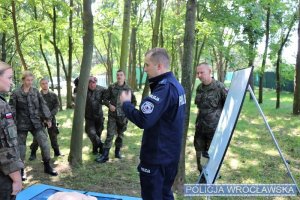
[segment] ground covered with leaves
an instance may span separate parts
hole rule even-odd
[[[114,158],[114,147],[110,152],[110,160],[104,164],[99,164],[94,161],[95,156],[91,154],[92,150],[91,144],[85,133],[83,133],[83,163],[81,167],[73,168],[69,166],[68,159],[73,113],[72,109],[59,112],[58,119],[60,126],[59,142],[61,150],[64,156],[56,158],[53,157],[53,165],[60,175],[56,177],[51,177],[43,173],[40,151],[37,154],[37,160],[33,161],[27,161],[30,153],[29,148],[32,138],[29,134],[27,142],[28,147],[26,161],[26,169],[28,180],[24,182],[25,187],[35,184],[42,183],[72,189],[114,194],[134,196],[139,197],[140,193],[139,177],[136,168],[139,161],[139,152],[142,135],[142,131],[131,123],[129,123],[128,129],[125,134],[123,153],[125,157],[121,160]],[[287,183],[293,183],[288,175],[283,162],[269,133],[253,101],[249,101],[249,96],[247,95],[233,136],[221,169],[221,178],[217,180],[217,183],[235,184],[248,183],[274,184]],[[281,98],[281,108],[275,110],[276,96],[273,90],[264,90],[264,101],[261,106],[273,131],[284,156],[290,162],[289,166],[298,184],[300,183],[300,116],[292,116],[292,111],[293,97],[291,93],[282,93]],[[195,153],[193,145],[194,123],[197,111],[196,107],[192,104],[190,127],[187,138],[186,161],[186,183],[196,183],[198,174],[195,159]],[[248,197],[247,199],[299,199],[299,197]],[[245,199],[244,197],[213,197],[210,199]],[[176,199],[186,199],[179,194],[176,194]],[[102,136],[104,141],[106,134],[106,130],[104,130]],[[105,108],[104,113],[108,112]],[[202,199],[199,197],[195,198],[194,199]]]

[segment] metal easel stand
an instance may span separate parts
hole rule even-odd
[[[254,101],[256,105],[256,106],[260,113],[263,118],[263,119],[268,130],[271,135],[271,136],[281,157],[287,170],[290,177],[294,183],[297,189],[298,193],[299,194],[300,194],[300,190],[290,170],[289,166],[284,157],[279,146],[275,137],[270,127],[262,110],[258,102],[250,85],[248,86],[248,90]]]
[[[201,181],[202,175],[205,179],[206,182],[206,176],[205,178],[204,172],[206,168],[207,164],[205,166],[204,164],[201,174],[200,173],[199,177],[197,181],[197,184],[200,184],[200,179]],[[212,198],[210,196],[206,196],[206,200],[210,200]],[[191,196],[190,199],[192,199]],[[207,162],[208,164],[208,161]]]

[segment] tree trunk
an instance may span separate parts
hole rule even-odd
[[[52,27],[53,41],[52,43],[54,47],[56,63],[57,75],[57,86],[58,96],[60,103],[60,110],[62,110],[62,101],[61,97],[60,82],[60,69],[59,54],[56,39],[56,23],[57,18],[55,5],[53,5],[53,25]]]
[[[132,28],[131,37],[131,46],[130,55],[131,53],[130,60],[130,71],[129,73],[130,77],[130,81],[129,83],[133,90],[137,89],[136,72],[137,59],[136,52],[136,38],[137,28],[135,27]]]
[[[159,32],[160,22],[162,10],[162,0],[157,0],[156,13],[154,25],[153,29],[152,42],[152,48],[154,48],[158,46],[159,38]]]
[[[157,47],[159,40],[159,31],[160,23],[162,8],[162,0],[157,0],[156,10],[156,14],[154,24],[152,38],[152,48],[153,48]],[[142,95],[142,99],[149,95],[149,86],[148,75],[145,84],[145,86]]]
[[[206,35],[205,35],[202,42],[201,41],[201,45],[198,44],[200,43],[199,39],[196,39],[196,44],[195,57],[193,67],[192,86],[192,90],[191,88],[192,92],[194,89],[196,78],[196,66],[199,64],[201,55],[203,51],[207,37]]]
[[[52,73],[50,68],[49,63],[43,49],[42,41],[42,37],[41,35],[39,36],[40,50],[46,65],[48,72],[50,80],[51,86],[52,87],[50,87],[53,92],[54,89],[53,84]]]
[[[282,50],[279,50],[277,53],[276,70],[276,109],[280,108],[280,97],[281,87],[280,72],[280,68],[281,60]]]
[[[130,18],[131,4],[131,0],[124,0],[124,10],[123,21],[122,40],[121,52],[120,63],[120,68],[125,72],[126,72],[127,62],[128,52],[129,48],[129,44],[130,26]]]
[[[138,47],[139,51],[138,52],[139,66],[140,76],[139,85],[139,89],[143,88],[142,87],[144,72],[144,68],[142,64],[142,55],[141,50],[141,46],[139,43]]]
[[[192,68],[194,52],[195,40],[195,26],[196,4],[196,0],[188,0],[186,7],[185,35],[184,36],[184,51],[182,65],[182,84],[185,90],[186,94],[186,105],[185,126],[183,135],[182,146],[179,165],[178,172],[175,180],[174,187],[177,191],[182,193],[183,184],[185,183],[185,154],[186,140],[189,127],[189,118],[190,108],[192,93],[191,89],[192,87]]]
[[[12,7],[12,15],[13,25],[15,37],[16,49],[20,57],[21,62],[24,69],[24,70],[28,70],[27,65],[26,63],[22,52],[20,43],[19,38],[18,28],[17,24],[16,15],[15,0],[13,0],[11,1]]]
[[[253,39],[253,35],[250,33],[248,34],[249,42],[249,51],[248,66],[250,67],[254,65],[255,54],[254,50],[255,42]],[[254,93],[254,85],[253,76],[253,72],[252,72],[249,79],[249,84],[253,91]],[[249,95],[250,100],[252,100],[253,99],[251,95]]]
[[[269,40],[270,24],[270,7],[268,4],[267,10],[266,27],[266,36],[265,47],[263,57],[262,64],[259,76],[259,103],[263,103],[263,84],[265,68],[266,61],[268,49]]]
[[[71,86],[72,78],[72,71],[73,67],[72,63],[73,47],[73,34],[72,36],[73,28],[73,0],[70,0],[70,4],[69,19],[69,28],[68,45],[69,46],[68,53],[68,71],[66,76],[67,86],[67,108],[72,108],[72,84]]]
[[[106,61],[105,68],[106,66],[106,84],[109,85],[113,82],[113,69],[112,48],[112,41],[111,43],[112,38],[112,34],[109,30],[109,32],[107,32],[107,37],[105,37],[104,37],[103,33],[102,36],[103,40],[106,51],[107,56]],[[100,55],[100,56],[102,55],[100,51],[99,51],[97,47],[96,49]],[[114,21],[112,21],[111,26],[113,26]],[[106,43],[106,38],[107,38],[108,41]]]
[[[280,96],[281,88],[280,71],[280,66],[281,62],[282,54],[283,49],[289,37],[291,31],[297,18],[297,14],[296,12],[291,20],[290,25],[289,23],[287,34],[282,36],[281,41],[280,47],[277,53],[276,70],[276,105],[276,109],[280,108]]]
[[[52,91],[54,90],[53,86],[53,82],[51,70],[49,64],[49,63],[43,49],[42,36],[40,33],[39,38],[39,45],[41,53],[46,65],[50,80],[51,85],[50,87]],[[34,5],[34,17],[37,22],[38,20],[38,18],[36,5]]]
[[[110,31],[108,34],[108,43],[107,54],[107,58],[108,74],[108,85],[112,83],[113,81],[113,54],[112,56],[113,52],[112,45],[111,39],[112,41],[112,34]]]
[[[85,109],[86,100],[88,83],[88,78],[90,74],[93,52],[93,43],[94,39],[93,26],[93,17],[91,8],[92,0],[83,0],[83,18],[82,16],[83,24],[83,53],[82,62],[80,70],[80,75],[79,80],[80,78],[78,89],[78,93],[76,98],[74,114],[71,140],[69,157],[68,158],[69,162],[72,166],[76,166],[82,164],[82,153],[83,131],[83,124]]]
[[[6,51],[6,33],[2,33],[1,36],[2,34],[1,43],[1,61],[5,62],[6,60],[6,54],[7,56]]]
[[[217,72],[218,80],[223,83],[224,81],[225,76],[224,71],[224,56],[222,51],[218,50],[218,57],[217,68]]]
[[[138,9],[138,5],[137,1],[133,1],[133,5],[132,9],[133,19],[135,19],[136,22],[133,25],[131,33],[130,48],[130,66],[129,64],[130,69],[128,74],[130,78],[130,82],[129,83],[132,88],[132,89],[136,90],[137,88],[136,70],[137,60],[137,51],[136,47],[137,41],[137,34],[138,26],[137,19]]]
[[[294,94],[293,111],[294,116],[295,115],[299,115],[300,113],[300,20],[299,18],[298,27],[298,49],[295,70],[295,77]],[[299,1],[298,9],[299,13],[298,13],[300,17],[300,3]]]
[[[164,16],[163,1],[161,7],[161,14],[160,27],[159,34],[160,32],[159,41],[159,45],[160,47],[164,47],[164,43],[163,30],[164,20]]]

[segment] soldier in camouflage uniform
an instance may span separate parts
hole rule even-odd
[[[57,176],[57,172],[50,166],[50,148],[48,140],[46,131],[45,131],[42,118],[49,128],[51,127],[51,114],[47,106],[45,101],[42,96],[36,88],[32,87],[33,80],[34,78],[32,73],[26,70],[23,74],[22,79],[23,83],[21,87],[13,91],[10,99],[9,103],[12,109],[14,117],[16,120],[17,129],[18,133],[18,139],[20,155],[23,162],[25,161],[26,151],[26,141],[28,132],[29,130],[37,141],[41,149],[43,162],[44,166],[44,172],[49,174],[53,176]],[[24,173],[24,168],[21,171],[23,181],[27,178]]]
[[[59,100],[57,95],[53,92],[49,91],[48,80],[44,78],[40,80],[40,85],[42,90],[40,92],[48,107],[51,113],[52,120],[51,122],[52,126],[49,128],[47,127],[49,138],[50,136],[51,147],[53,148],[54,152],[54,156],[59,156],[61,155],[57,139],[57,135],[59,134],[59,130],[58,129],[55,115],[56,115],[59,109]],[[36,152],[38,148],[38,144],[37,140],[33,137],[33,141],[31,145],[30,144],[31,154],[28,160],[35,160],[36,158]]]
[[[98,151],[101,155],[103,150],[103,145],[101,141],[101,135],[104,127],[103,125],[104,123],[103,112],[102,108],[105,90],[105,88],[97,85],[97,78],[92,76],[89,77],[89,82],[87,95],[85,113],[85,130],[88,136],[92,143],[93,147],[93,154],[97,155]]]
[[[11,109],[3,96],[0,94],[0,114],[1,118],[0,123],[0,200],[11,200],[15,199],[17,194],[22,188],[22,183],[20,171],[24,166],[23,162],[21,161],[18,148],[17,137],[17,132],[12,113]],[[0,61],[0,93],[4,93],[8,92],[12,84],[13,71],[11,67],[5,63]]]
[[[123,142],[123,137],[126,130],[128,121],[122,109],[121,103],[119,98],[122,91],[126,90],[130,90],[132,94],[132,98],[131,101],[133,105],[136,105],[136,99],[133,94],[133,90],[126,84],[125,79],[125,73],[121,70],[117,70],[117,82],[109,86],[105,94],[105,104],[109,109],[108,115],[107,132],[107,137],[105,141],[104,146],[103,154],[95,160],[100,163],[105,163],[109,158],[109,151],[112,145],[112,140],[113,142],[114,135],[118,135],[115,141],[115,157],[121,159],[120,149],[121,149]]]
[[[212,78],[211,73],[211,67],[206,63],[202,63],[197,66],[197,76],[202,83],[197,87],[196,92],[195,103],[198,109],[198,113],[196,121],[196,130],[194,138],[194,144],[196,152],[197,162],[197,166],[200,173],[202,172],[201,157],[208,157],[208,151],[217,126],[227,95],[227,92],[224,84]]]

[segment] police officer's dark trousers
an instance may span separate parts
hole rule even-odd
[[[177,172],[178,167],[176,163],[169,164],[165,165],[153,165],[142,163],[140,163],[138,167],[139,174],[140,178],[141,190],[142,199],[145,200],[173,200],[174,198],[171,188],[174,182]]]
[[[15,198],[16,197],[11,195],[12,191],[12,181],[8,175],[4,175],[1,171],[0,174],[0,199],[3,200],[14,200]]]

